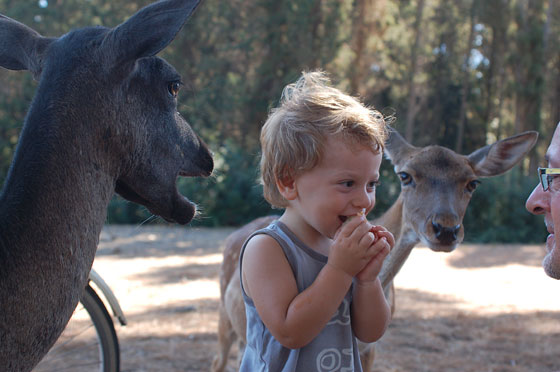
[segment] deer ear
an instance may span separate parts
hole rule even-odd
[[[138,59],[155,55],[163,49],[171,42],[198,5],[201,0],[164,0],[152,4],[143,8],[125,22],[110,31],[104,39],[102,48],[104,53],[109,59],[109,65],[119,68],[128,63],[133,63]]]
[[[31,71],[37,80],[41,72],[44,58],[44,54],[50,44],[55,39],[43,37],[32,29],[10,18],[0,14],[0,35],[3,35],[0,39],[0,66],[12,70],[27,70]]]
[[[468,155],[468,159],[476,174],[481,177],[489,177],[498,175],[506,172],[519,162],[535,145],[539,134],[535,131],[528,131],[517,135],[500,140],[492,144],[481,148]]]
[[[399,159],[403,159],[408,154],[415,150],[416,148],[408,143],[394,128],[388,127],[389,136],[385,144],[385,157],[391,161],[395,166]]]

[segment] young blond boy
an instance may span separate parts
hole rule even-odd
[[[375,206],[375,189],[378,182],[384,142],[387,135],[383,117],[376,111],[370,110],[355,99],[330,86],[326,75],[320,72],[303,73],[299,80],[284,89],[279,107],[272,111],[261,131],[261,172],[265,198],[275,207],[286,208],[281,217],[266,228],[255,233],[246,241],[241,254],[241,278],[247,317],[247,343],[240,371],[361,371],[359,354],[355,338],[368,342],[376,341],[384,334],[390,320],[390,310],[378,278],[383,261],[394,244],[394,237],[384,227],[371,225],[365,217]]]

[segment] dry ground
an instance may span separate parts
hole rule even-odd
[[[504,371],[549,372],[560,371],[560,282],[547,278],[540,266],[543,252],[539,245],[474,245],[464,244],[451,254],[435,253],[424,247],[416,247],[395,281],[397,310],[389,330],[378,345],[375,372]],[[107,226],[102,233],[100,246],[94,266],[111,287],[118,298],[128,320],[128,326],[116,326],[121,346],[123,371],[208,371],[216,348],[217,311],[219,299],[218,275],[223,240],[233,230],[154,226],[138,227]],[[230,364],[232,372],[236,361],[232,355]]]

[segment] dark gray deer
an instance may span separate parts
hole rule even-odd
[[[0,370],[21,372],[31,370],[46,353],[63,330],[79,300],[90,271],[109,202],[115,191],[128,200],[141,204],[166,220],[186,225],[196,213],[196,206],[176,190],[177,176],[209,176],[213,169],[213,160],[208,148],[177,111],[177,95],[182,78],[166,61],[155,56],[171,42],[200,2],[189,0],[165,0],[143,8],[127,21],[115,28],[95,27],[74,30],[58,38],[43,37],[30,28],[0,14],[0,66],[13,70],[29,70],[39,82],[35,96],[28,111],[14,158],[0,197]]]

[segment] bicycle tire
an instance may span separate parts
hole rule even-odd
[[[79,304],[61,337],[49,352],[32,372],[61,371],[75,371],[120,372],[120,353],[118,340],[112,319],[103,302],[92,287],[88,284],[85,289]]]

